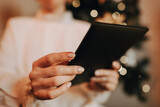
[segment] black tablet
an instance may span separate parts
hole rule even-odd
[[[127,50],[137,42],[143,38],[145,33],[149,30],[148,29],[143,27],[138,27],[122,25],[110,24],[95,22],[91,25],[91,26],[88,32],[82,41],[77,50],[75,59],[68,63],[70,64],[67,65],[79,65],[85,68],[85,72],[83,74],[79,75],[77,75],[75,79],[72,82],[73,85],[88,81],[90,80],[90,77],[94,76],[94,71],[97,69],[107,69],[111,68],[112,62],[113,60],[117,60],[123,55],[124,55]]]

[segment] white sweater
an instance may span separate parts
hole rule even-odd
[[[78,86],[70,88],[69,91],[55,99],[43,101],[34,99],[28,95],[27,91],[29,87],[29,82],[28,75],[31,71],[33,62],[41,57],[51,53],[69,51],[75,52],[75,51],[88,30],[90,25],[89,23],[76,20],[73,19],[71,13],[66,13],[62,19],[59,22],[51,20],[43,20],[43,15],[37,15],[37,17],[26,17],[14,18],[10,20],[7,25],[0,47],[0,106],[11,107],[18,107],[21,102],[23,105],[31,107],[101,107],[107,100],[110,94],[109,92],[96,92],[89,90],[86,86],[86,84],[82,84]],[[51,18],[48,16],[44,16],[46,17]]]

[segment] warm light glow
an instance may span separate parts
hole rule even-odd
[[[96,17],[98,16],[98,11],[94,9],[90,12],[90,15],[95,18]]]
[[[118,5],[118,9],[122,11],[124,11],[126,7],[127,6],[123,3],[119,3]]]
[[[120,13],[116,12],[115,11],[112,15],[112,18],[115,20],[119,18],[120,17]]]
[[[105,0],[98,0],[98,3],[102,5],[107,1]]]
[[[148,93],[150,90],[150,86],[147,84],[145,84],[145,86],[144,84],[142,88],[143,92]]]
[[[78,8],[80,5],[80,1],[78,0],[73,0],[72,5],[74,6],[72,7]]]
[[[121,68],[123,69],[119,71],[120,75],[124,75],[123,76],[127,74],[127,70],[125,68]]]
[[[129,60],[127,56],[123,56],[120,58],[120,62],[124,64],[127,64]]]

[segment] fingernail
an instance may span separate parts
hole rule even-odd
[[[73,53],[69,53],[68,56],[70,58],[74,58],[75,56],[75,54]]]
[[[78,70],[79,74],[80,73],[84,72],[85,69],[82,67],[81,66]]]
[[[67,87],[69,88],[72,84],[70,81],[68,84],[67,82]]]

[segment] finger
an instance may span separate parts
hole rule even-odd
[[[31,79],[35,79],[40,77],[43,78],[52,77],[53,76],[72,75],[82,74],[84,72],[84,68],[80,66],[70,66],[62,65],[58,65],[56,66],[52,66],[45,68],[43,68],[38,71],[31,72],[30,77]]]
[[[46,89],[47,88],[59,86],[74,79],[75,78],[75,74],[74,76],[59,76],[48,78],[43,79],[33,80],[31,84],[33,90],[42,89]]]
[[[118,83],[118,79],[117,78],[103,77],[92,77],[91,80],[92,82],[105,83],[113,83],[117,84]]]
[[[54,74],[57,75],[71,75],[82,74],[83,73],[85,69],[83,67],[79,66],[74,66],[76,65],[72,66],[62,65],[58,65],[55,67]],[[52,69],[52,68],[53,67],[49,68]]]
[[[119,78],[119,75],[117,71],[115,70],[110,70],[104,69],[100,69],[95,71],[95,76],[99,77],[103,76],[102,77],[106,76],[107,77],[111,77],[109,76]]]
[[[33,67],[46,67],[51,65],[54,64],[66,62],[74,59],[75,55],[74,53],[70,52],[64,52],[60,53],[53,53],[43,57],[39,59],[33,63]]]
[[[71,82],[67,82],[69,83],[66,83],[59,87],[55,89],[42,90],[36,91],[32,94],[38,99],[45,100],[53,99],[61,95],[70,88],[71,84]]]
[[[102,83],[100,84],[108,90],[108,91],[112,91],[116,89],[117,84],[111,83]]]
[[[113,61],[112,65],[113,69],[117,70],[118,71],[121,67],[120,63],[117,61]]]

